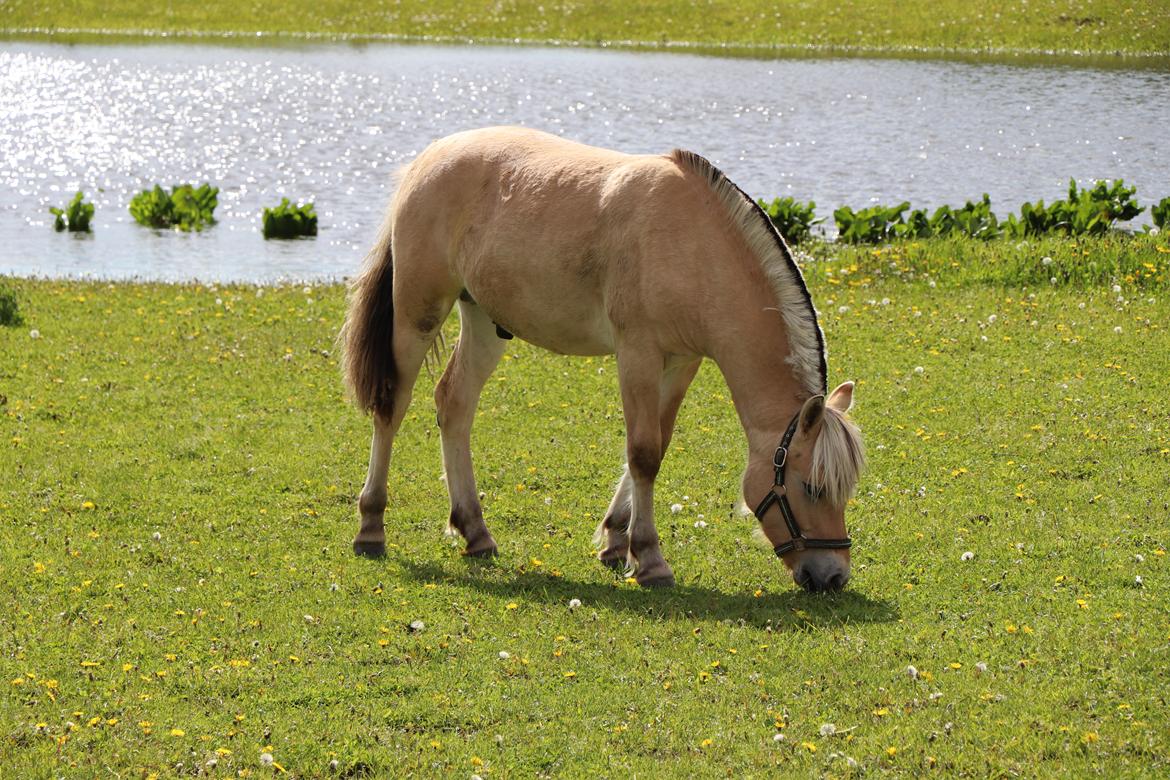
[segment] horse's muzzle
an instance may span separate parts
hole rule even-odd
[[[796,583],[809,593],[834,592],[842,590],[850,578],[849,565],[834,555],[818,555],[807,560],[801,561],[793,573],[793,577]]]

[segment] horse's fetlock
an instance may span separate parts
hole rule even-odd
[[[359,510],[363,516],[376,515],[380,515],[384,513],[387,503],[387,494],[383,491],[376,491],[364,492],[359,496]]]

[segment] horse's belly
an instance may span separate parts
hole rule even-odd
[[[495,273],[472,273],[465,280],[467,292],[500,328],[525,341],[557,353],[575,355],[594,355],[611,354],[614,350],[613,334],[600,296],[591,286],[569,278],[561,279],[557,273],[535,273],[525,274],[501,273],[498,268]]]

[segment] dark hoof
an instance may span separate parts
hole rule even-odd
[[[638,583],[641,587],[650,589],[667,588],[674,588],[676,583],[672,574],[666,576],[656,577],[645,579],[639,579]]]
[[[497,547],[493,545],[493,546],[473,551],[467,550],[463,552],[463,556],[468,558],[485,559],[492,559],[498,556],[498,551]]]
[[[614,570],[624,569],[627,565],[627,555],[619,555],[621,556],[605,557],[599,557],[599,561],[605,566]]]
[[[355,540],[353,543],[353,551],[356,556],[368,558],[380,558],[385,557],[386,553],[385,541],[363,541]]]

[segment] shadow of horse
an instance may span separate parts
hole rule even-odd
[[[817,630],[853,624],[892,622],[900,617],[893,604],[850,590],[829,594],[811,594],[795,589],[756,597],[750,594],[728,593],[699,585],[682,584],[670,589],[646,589],[627,586],[617,577],[612,582],[574,580],[538,570],[510,570],[490,561],[465,558],[459,571],[439,564],[392,557],[410,580],[426,583],[441,582],[499,598],[567,606],[571,599],[579,599],[584,610],[603,609],[631,612],[656,621],[730,621],[763,629],[794,631]]]

